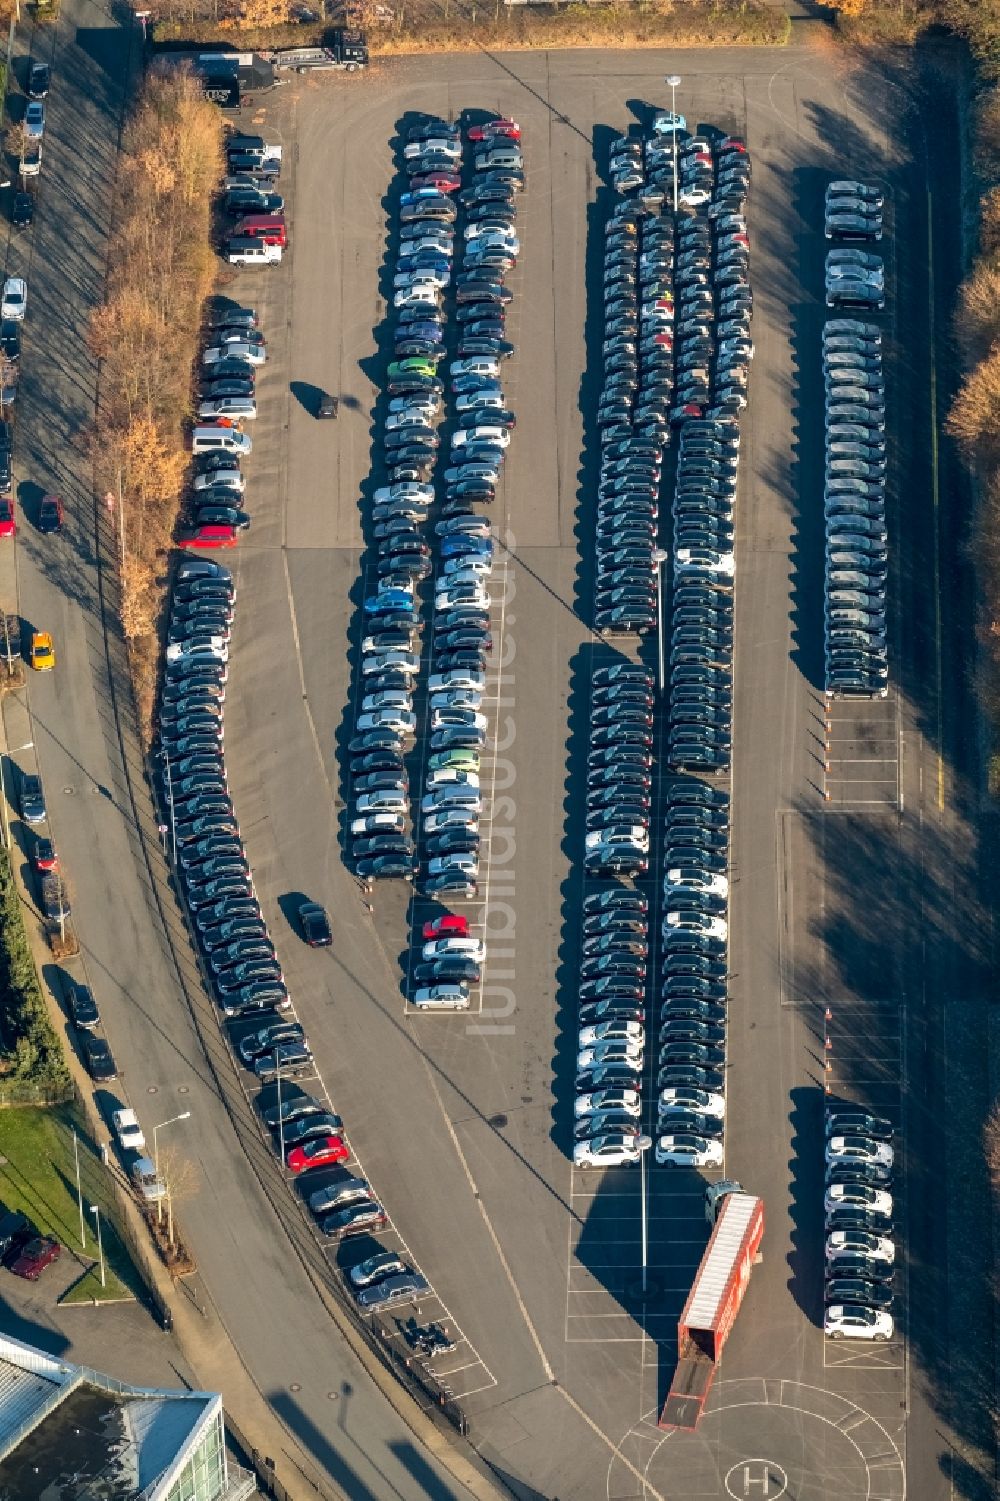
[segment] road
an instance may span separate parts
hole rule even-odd
[[[566,1156],[573,970],[578,950],[580,816],[576,794],[593,646],[581,620],[590,602],[589,429],[597,319],[592,203],[606,137],[662,97],[663,56],[577,53],[395,60],[362,79],[297,79],[258,111],[256,125],[286,143],[293,248],[279,271],[231,283],[255,299],[270,345],[249,478],[255,529],[238,553],[239,602],[226,730],[231,783],[267,914],[326,1085],[397,1225],[465,1332],[489,1377],[467,1395],[474,1442],[499,1470],[542,1496],[720,1495],[719,1477],[761,1488],[765,1459],[799,1497],[901,1496],[980,1495],[992,1461],[981,1426],[985,1393],[955,1361],[963,1328],[991,1329],[992,1310],[975,1253],[986,1201],[972,1146],[988,1092],[980,1028],[989,953],[963,942],[986,925],[970,894],[989,858],[968,738],[966,589],[948,506],[962,504],[953,469],[939,475],[936,531],[929,441],[929,298],[943,328],[957,268],[951,177],[923,152],[908,105],[926,78],[852,70],[805,49],[685,54],[682,109],[747,135],[756,168],[751,206],[756,356],[740,490],[729,1170],[767,1201],[768,1237],[701,1436],[666,1439],[653,1425],[672,1370],[671,1328],[699,1250],[692,1186],[652,1173],[653,1250],[666,1274],[655,1302],[636,1307],[620,1285],[639,1244],[635,1181],[575,1182]],[[506,786],[496,804],[488,924],[514,951],[476,1017],[407,1017],[400,987],[409,924],[404,890],[379,891],[370,916],[341,861],[341,750],[357,642],[363,498],[370,490],[374,385],[384,368],[384,256],[393,136],[409,110],[508,109],[523,122],[530,179],[518,216],[523,247],[508,324],[519,351],[504,376],[518,420],[498,509],[509,553],[501,746]],[[35,376],[19,419],[34,448],[17,454],[19,480],[66,493],[80,521],[53,550],[25,529],[17,560],[22,614],[55,627],[65,666],[30,691],[45,784],[71,790],[52,816],[70,870],[94,872],[77,896],[91,973],[134,1100],[155,1091],[148,1110],[192,1108],[201,1190],[182,1215],[208,1290],[258,1383],[325,1472],[349,1493],[452,1494],[338,1345],[292,1248],[313,1265],[310,1235],[283,1192],[219,1041],[163,874],[129,725],[118,742],[108,684],[122,685],[119,646],[104,651],[85,467],[66,447],[55,465],[44,424],[55,388],[69,432],[86,421],[81,300],[63,342],[24,355]],[[870,714],[835,714],[829,758],[817,674],[820,543],[815,510],[822,241],[816,230],[824,173],[848,162],[887,181],[894,204],[897,295],[889,383],[912,422],[895,430],[899,694]],[[831,1009],[831,1087],[882,1106],[901,1123],[908,1276],[899,1338],[877,1359],[831,1357],[819,1332],[820,1128],[826,1005]],[[305,951],[287,921],[299,893],[325,901],[336,924],[332,953]],[[33,315],[72,278],[97,286],[100,239],[89,263],[32,266]],[[99,93],[74,98],[72,126],[102,140]],[[309,416],[314,386],[342,397],[336,425]],[[960,1146],[975,1187],[962,1193],[944,1168]],[[64,147],[45,186],[68,195],[73,173]],[[350,1421],[331,1426],[329,1400],[348,1381]],[[935,281],[927,280],[927,172],[931,173]],[[944,807],[937,806],[939,719]],[[927,148],[948,159],[945,130]],[[977,1370],[993,1372],[979,1338]]]

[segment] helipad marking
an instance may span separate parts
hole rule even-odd
[[[775,1501],[787,1491],[788,1479],[784,1469],[773,1461],[760,1458],[751,1458],[740,1461],[731,1467],[724,1478],[726,1493],[736,1501],[743,1501],[749,1497],[762,1497],[769,1501]]]

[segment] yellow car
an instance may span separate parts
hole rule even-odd
[[[55,652],[51,635],[46,632],[34,632],[32,636],[31,649],[31,664],[34,669],[40,671],[53,670],[56,664]]]

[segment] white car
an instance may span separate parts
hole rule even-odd
[[[410,271],[396,272],[394,276],[394,288],[425,284],[441,290],[450,283],[450,274],[449,270],[424,267],[418,270]]]
[[[383,789],[360,795],[356,804],[357,815],[386,812],[405,813],[408,808],[408,800],[406,794],[396,789]]]
[[[725,940],[728,933],[728,925],[724,919],[706,914],[684,911],[669,911],[666,916],[666,925],[671,929],[683,929],[700,933],[706,936]]]
[[[426,411],[416,407],[410,407],[389,414],[386,419],[385,424],[386,431],[397,431],[414,427],[424,428],[430,430],[431,425]]]
[[[360,714],[356,722],[356,729],[360,732],[372,729],[390,729],[401,734],[411,736],[416,734],[417,722],[414,714],[403,709],[385,708],[369,713]]]
[[[222,468],[206,473],[195,475],[193,482],[193,488],[197,491],[211,488],[222,487],[241,493],[245,491],[246,480],[240,469],[235,465],[231,468]]]
[[[596,1043],[578,1050],[576,1063],[577,1071],[607,1064],[620,1064],[639,1075],[643,1069],[644,1043],[610,1041],[603,1043]]]
[[[412,1004],[422,1009],[460,1010],[467,1009],[469,1005],[469,995],[467,987],[463,984],[443,984],[418,989],[411,998]]]
[[[616,1041],[629,1042],[641,1046],[645,1040],[645,1030],[642,1024],[636,1021],[609,1021],[579,1028],[578,1043],[580,1047],[588,1046],[607,1041]]]
[[[492,573],[494,564],[492,553],[481,554],[469,552],[461,555],[444,558],[442,570],[444,576],[450,583],[457,578],[467,577],[469,581],[476,582]]]
[[[481,238],[485,235],[499,235],[508,240],[517,239],[516,230],[513,225],[507,225],[499,221],[485,220],[467,224],[463,230],[463,238],[468,242],[474,241]]]
[[[373,834],[388,832],[404,833],[404,821],[401,815],[392,811],[372,813],[353,819],[350,826],[351,833],[356,835]]]
[[[495,385],[491,385],[457,396],[455,403],[456,412],[463,412],[484,407],[503,408],[505,404],[504,394],[501,388]]]
[[[198,404],[197,415],[199,421],[213,421],[221,417],[229,417],[238,420],[256,420],[257,414],[256,402],[252,397],[230,396],[203,400]]]
[[[401,482],[385,487],[381,487],[375,491],[374,500],[377,504],[386,504],[396,501],[404,500],[419,504],[425,504],[429,507],[433,503],[435,496],[433,486],[414,482]]]
[[[177,662],[190,658],[203,658],[207,656],[223,662],[228,661],[228,647],[225,639],[220,636],[213,636],[206,642],[183,641],[168,645],[166,649],[166,661]]]
[[[824,1199],[824,1211],[829,1213],[842,1208],[855,1208],[891,1217],[893,1210],[893,1196],[888,1191],[863,1183],[834,1183],[827,1188]]]
[[[616,1133],[596,1136],[590,1140],[578,1142],[574,1145],[573,1158],[574,1166],[586,1169],[601,1166],[615,1166],[639,1163],[641,1154],[637,1145],[638,1133],[634,1136]]]
[[[501,449],[508,448],[510,441],[510,432],[507,428],[483,423],[471,428],[455,430],[451,437],[451,446],[453,450],[459,450],[471,443],[484,442]]]
[[[479,826],[478,815],[468,808],[460,807],[443,807],[423,817],[423,829],[425,833],[439,832],[444,829],[462,828],[472,834],[478,834]]]
[[[482,696],[479,692],[471,689],[464,689],[454,688],[437,691],[430,696],[430,706],[432,710],[443,710],[451,708],[465,709],[475,712],[481,708]]]
[[[471,670],[455,668],[443,673],[432,674],[428,681],[428,691],[434,693],[451,689],[469,689],[480,692],[485,690],[485,675]]]
[[[426,220],[420,227],[420,234],[402,242],[402,253],[413,255],[427,251],[448,257],[452,254],[454,237],[449,225],[433,224]]]
[[[481,797],[477,788],[453,783],[435,787],[432,791],[424,795],[421,802],[421,813],[426,814],[433,814],[445,808],[462,808],[477,817],[481,811]]]
[[[435,416],[441,411],[441,398],[436,392],[429,392],[422,394],[415,393],[392,398],[389,404],[389,414],[419,411],[424,413],[428,416]]]
[[[735,574],[735,555],[731,552],[720,552],[707,548],[686,547],[677,550],[675,561],[675,568],[680,574],[695,573],[711,573],[720,575],[726,578],[733,578]]]
[[[433,710],[431,720],[431,729],[435,730],[447,727],[453,722],[449,717],[449,710]],[[471,727],[477,730],[487,730],[489,721],[486,716],[480,712],[470,711]]]
[[[824,1334],[832,1339],[853,1338],[874,1341],[885,1341],[893,1338],[894,1322],[890,1314],[882,1310],[855,1305],[828,1305],[824,1315]]]
[[[452,937],[430,940],[422,946],[422,959],[427,962],[448,957],[458,957],[467,958],[481,965],[486,961],[486,943],[482,940],[469,937]]]
[[[670,890],[696,890],[724,897],[728,895],[729,885],[728,880],[723,874],[697,873],[676,867],[667,870],[664,883],[665,897]]]
[[[262,365],[266,359],[266,347],[260,344],[239,341],[221,342],[205,349],[202,356],[202,362],[208,367],[226,359],[240,359],[252,365]]]
[[[826,1238],[826,1258],[831,1261],[844,1254],[858,1254],[870,1260],[891,1264],[895,1259],[895,1244],[891,1238],[872,1234],[862,1231],[836,1230],[829,1233]]]
[[[444,873],[458,870],[464,873],[469,879],[474,881],[478,879],[479,869],[479,861],[476,855],[466,852],[456,852],[447,855],[432,857],[428,863],[428,874],[432,877]]]
[[[442,767],[429,772],[427,779],[427,787],[436,787],[447,784],[462,785],[478,790],[480,785],[479,775],[475,772],[456,767]]]
[[[615,1110],[623,1112],[638,1118],[641,1113],[641,1097],[637,1090],[616,1087],[577,1095],[574,1104],[574,1115],[579,1118],[603,1111]]]
[[[587,849],[599,847],[632,846],[645,853],[649,848],[649,834],[647,829],[639,824],[625,830],[609,829],[591,831],[585,835],[585,845]]]
[[[458,141],[449,137],[436,138],[411,142],[404,147],[404,157],[408,160],[416,159],[427,155],[446,156],[456,161],[461,157],[462,147]]]
[[[440,302],[440,292],[432,286],[419,285],[397,290],[394,294],[393,303],[394,307],[399,308],[409,306],[416,306],[437,307]]]
[[[26,312],[27,286],[23,278],[13,276],[6,279],[3,286],[2,299],[0,303],[0,318],[18,322],[23,320]]]
[[[412,707],[412,696],[409,691],[397,689],[385,690],[363,697],[361,705],[361,713],[369,713],[382,709],[396,709],[409,711]]]
[[[390,650],[386,651],[374,651],[365,654],[362,660],[362,675],[381,673],[387,671],[398,672],[407,676],[414,676],[419,672],[420,660],[416,655],[399,650]]]
[[[889,1144],[866,1137],[850,1135],[837,1135],[829,1137],[826,1144],[826,1163],[841,1162],[851,1162],[875,1165],[887,1170],[892,1168],[894,1160],[893,1149]]]
[[[440,588],[435,595],[434,608],[437,613],[445,613],[456,608],[472,609],[484,613],[491,608],[491,596],[482,588],[462,584]]]
[[[715,1119],[723,1119],[725,1115],[725,1102],[723,1094],[687,1086],[674,1086],[665,1088],[661,1091],[658,1101],[658,1111],[661,1119],[675,1111],[693,1112]]]
[[[685,1133],[659,1135],[655,1149],[655,1156],[657,1164],[714,1168],[723,1166],[724,1157],[722,1141]]]
[[[697,207],[705,205],[710,201],[711,195],[709,189],[702,187],[683,188],[678,195],[678,202],[688,207]]]
[[[498,377],[500,368],[499,361],[487,356],[476,356],[453,361],[450,366],[450,375],[453,380],[464,375],[476,375],[492,377]]]

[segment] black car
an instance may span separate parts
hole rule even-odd
[[[894,1300],[891,1285],[858,1274],[848,1275],[842,1272],[838,1263],[837,1274],[828,1278],[824,1287],[824,1300],[826,1304],[850,1304],[873,1308],[889,1308]]]
[[[48,95],[50,79],[50,68],[48,64],[42,63],[32,63],[29,72],[27,93],[31,99],[43,99]]]
[[[70,1011],[73,1022],[76,1027],[86,1031],[97,1027],[100,1022],[99,1012],[91,990],[85,986],[75,986],[70,996]]]
[[[23,228],[28,226],[32,223],[34,214],[34,198],[29,192],[20,191],[14,194],[11,211],[11,221],[15,228]]]
[[[355,871],[358,877],[368,880],[397,878],[412,880],[413,874],[412,860],[392,854],[357,859],[355,866]]]
[[[32,773],[21,776],[19,800],[21,815],[27,823],[36,824],[45,821],[47,813],[41,779]]]
[[[412,983],[417,986],[462,981],[477,983],[480,978],[480,966],[471,959],[454,956],[416,965],[411,976]]]
[[[116,1065],[109,1045],[106,1040],[86,1032],[80,1039],[84,1063],[92,1079],[99,1082],[113,1081],[118,1077]]]

